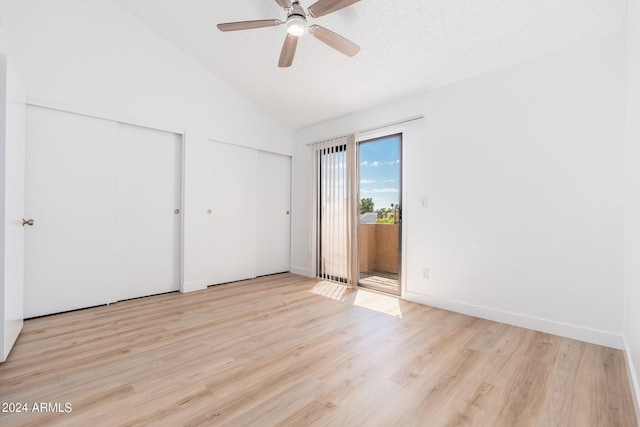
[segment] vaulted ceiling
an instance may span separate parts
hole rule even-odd
[[[293,66],[279,69],[277,63],[286,33],[285,25],[274,27],[222,33],[215,24],[226,22],[263,19],[286,20],[286,14],[275,0],[115,0],[124,8],[290,127],[296,129],[413,93],[435,88],[624,29],[626,0],[364,0],[334,13],[309,21],[327,28],[360,45],[360,51],[353,59],[343,55],[309,35],[300,38]],[[305,10],[316,0],[299,0]]]

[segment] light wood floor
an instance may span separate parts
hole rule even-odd
[[[41,403],[71,403],[71,413],[0,413],[0,425],[129,426],[155,425],[306,426],[626,426],[636,426],[623,355],[620,351],[418,305],[368,291],[346,292],[343,287],[287,274],[215,287],[189,294],[169,294],[27,321],[23,332],[7,362],[0,364],[0,402],[23,402],[30,406]]]

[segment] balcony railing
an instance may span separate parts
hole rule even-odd
[[[398,273],[399,241],[399,224],[385,223],[360,223],[359,244],[360,272],[378,271],[397,274]]]

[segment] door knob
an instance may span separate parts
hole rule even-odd
[[[28,220],[23,218],[22,222],[22,226],[27,226],[25,225],[32,226],[34,225],[34,220],[32,219],[28,219]]]

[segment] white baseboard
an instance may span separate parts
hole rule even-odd
[[[624,346],[623,336],[615,333],[539,318],[470,304],[451,300],[446,300],[413,292],[406,292],[404,298],[411,301],[459,313],[494,321],[543,332],[578,340],[622,350]]]
[[[639,427],[640,427],[640,386],[639,379],[637,375],[637,371],[635,368],[631,353],[626,336],[623,337],[624,345],[624,349],[625,357],[627,364],[628,372],[628,376],[632,392],[632,396],[634,401],[637,422]]]
[[[310,269],[306,268],[291,266],[290,271],[292,273],[308,277],[314,277]]]
[[[183,283],[181,290],[182,293],[186,293],[205,289],[207,288],[207,282],[203,280],[199,280],[201,281],[195,281]]]

